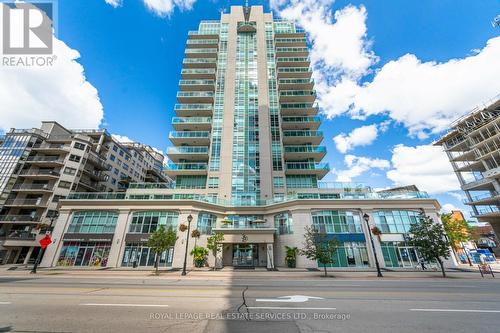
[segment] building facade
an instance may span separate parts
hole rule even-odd
[[[464,203],[470,206],[472,210],[472,217],[477,217],[479,221],[490,223],[498,236],[500,232],[500,96],[496,97],[487,107],[475,110],[454,122],[450,131],[434,144],[442,146],[449,159],[466,196]]]
[[[155,258],[146,244],[147,238],[161,225],[177,230],[179,238],[174,248],[162,253],[160,266],[182,267],[185,243],[190,231],[197,229],[202,235],[189,242],[189,252],[195,244],[205,246],[208,236],[215,232],[222,232],[224,236],[218,262],[224,266],[265,267],[270,269],[285,265],[285,246],[302,247],[305,226],[313,226],[340,241],[334,266],[363,268],[375,266],[364,215],[368,213],[370,228],[376,226],[384,233],[374,238],[375,247],[383,267],[416,267],[419,253],[406,242],[410,224],[418,222],[419,214],[426,214],[439,223],[439,203],[413,187],[377,193],[359,184],[324,183],[319,181],[329,172],[328,165],[321,162],[327,150],[321,144],[324,135],[318,130],[320,124],[305,34],[291,22],[276,20],[260,6],[245,7],[235,6],[218,21],[202,21],[197,31],[189,32],[175,109],[176,115],[172,121],[174,130],[169,136],[174,146],[167,150],[170,162],[165,172],[176,184],[131,184],[125,193],[74,193],[60,203],[60,216],[53,232],[54,243],[47,251],[41,266],[152,267]],[[299,256],[297,267],[316,268],[318,264]],[[192,218],[191,230],[182,232],[178,228],[180,223],[187,224],[189,214]],[[451,258],[447,265],[455,264]]]
[[[126,190],[128,182],[144,182],[150,180],[157,182],[158,178],[151,178],[150,174],[162,174],[162,169],[157,167],[163,163],[163,157],[148,152],[145,146],[129,144],[124,145],[114,139],[104,130],[69,130],[55,122],[42,122],[40,129],[13,129],[6,134],[0,146],[0,263],[25,263],[36,257],[39,246],[38,241],[50,227],[51,219],[56,212],[59,200],[66,198],[72,192],[101,192]]]

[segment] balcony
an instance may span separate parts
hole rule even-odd
[[[169,177],[174,178],[178,175],[206,175],[208,166],[207,163],[171,163],[166,166],[165,172]]]
[[[290,161],[302,159],[313,159],[318,162],[322,160],[326,154],[327,150],[325,146],[284,146],[284,158],[286,161]]]
[[[59,156],[28,156],[26,160],[26,163],[41,166],[46,166],[50,167],[55,166],[60,166],[64,165],[64,158],[60,158]]]
[[[181,75],[182,79],[210,79],[215,80],[216,69],[182,69],[181,71]]]
[[[500,217],[500,209],[499,207],[495,205],[490,205],[492,206],[476,206],[476,209],[478,213],[476,216],[477,217],[484,217],[482,218],[489,217]]]
[[[484,172],[484,176],[488,178],[496,178],[500,176],[500,167],[496,167],[498,168],[491,169]]]
[[[176,131],[208,131],[211,129],[212,119],[211,117],[172,117],[172,124]]]
[[[185,57],[188,58],[216,58],[217,56],[217,52],[218,52],[217,48],[189,48],[185,50]]]
[[[330,171],[328,163],[301,162],[286,162],[286,167],[285,174],[290,175],[315,175],[321,179]]]
[[[307,47],[277,47],[276,50],[276,56],[277,58],[282,57],[306,57],[310,54]]]
[[[101,157],[95,153],[94,152],[90,152],[87,158],[87,163],[89,163],[93,165],[96,169],[104,171],[109,169],[108,168],[105,159]]]
[[[7,236],[3,245],[11,247],[24,246],[39,246],[41,245],[37,242],[46,235],[41,234],[32,233],[32,231],[20,230],[15,230],[10,232]]]
[[[179,103],[191,104],[202,103],[212,103],[213,101],[214,96],[214,92],[206,91],[180,91],[178,92],[177,93],[177,99]]]
[[[477,179],[473,180],[462,185],[461,189],[465,191],[468,190],[473,190],[477,191],[484,190],[494,190],[494,188],[492,182],[493,180],[489,178],[480,178],[478,177]]]
[[[13,206],[26,207],[38,208],[39,207],[46,207],[48,203],[47,202],[47,201],[42,198],[38,198],[36,199],[7,199],[5,202],[4,206],[9,206],[9,207]]]
[[[316,92],[313,90],[283,90],[279,92],[279,97],[280,103],[294,102],[303,103],[313,103],[316,99]]]
[[[177,104],[173,107],[177,115],[183,117],[188,116],[211,116],[213,111],[213,105],[211,104],[206,103],[204,104]]]
[[[276,47],[303,47],[307,45],[307,42],[305,37],[287,37],[283,38],[279,37],[275,39],[275,43]]]
[[[284,116],[300,116],[304,115],[309,116],[315,116],[319,111],[319,110],[318,106],[312,103],[284,103],[280,104],[281,115]]]
[[[49,193],[53,191],[53,189],[54,185],[44,184],[15,184],[13,187],[12,191],[17,192],[21,192],[40,193]]]
[[[277,57],[276,60],[277,67],[309,67],[310,63],[310,59],[307,57]]]
[[[296,130],[284,130],[283,133],[283,145],[298,145],[302,144],[319,145],[323,138],[323,131]]]
[[[463,202],[464,204],[471,205],[482,205],[493,204],[499,202],[500,202],[500,194],[496,191],[490,191],[489,193],[485,193],[480,195],[473,196],[471,197],[471,201],[465,200]]]
[[[283,32],[285,31],[276,32],[275,34],[275,38],[305,38],[305,33],[303,29],[297,28],[296,27],[295,31],[291,31]]]
[[[198,146],[208,146],[210,142],[210,132],[206,131],[173,131],[169,133],[169,138],[174,145],[179,146],[183,145]]]
[[[60,154],[69,152],[70,148],[69,145],[53,143],[51,144],[47,143],[44,143],[40,144],[36,144],[31,147],[32,150],[35,151],[42,153],[51,153]]]
[[[192,40],[207,39],[218,39],[219,37],[219,35],[214,33],[209,33],[194,31],[189,31],[188,34],[188,40]]]
[[[101,192],[106,190],[106,186],[90,179],[82,178],[81,177],[78,183],[78,186],[84,187],[86,190],[96,192]]]
[[[167,150],[167,155],[172,162],[177,162],[181,160],[198,161],[208,161],[209,155],[209,148],[206,146],[183,146],[179,147],[169,147]]]
[[[314,80],[313,80],[305,78],[303,79],[282,79],[278,80],[278,89],[281,90],[313,90],[314,86]]]
[[[320,117],[301,117],[298,116],[294,117],[282,117],[282,129],[285,130],[290,130],[288,129],[295,130],[308,128],[306,129],[310,130],[317,130],[321,123]]]
[[[217,64],[217,59],[215,58],[185,58],[183,61],[183,67],[186,68],[215,68]]]
[[[90,170],[86,168],[84,168],[83,171],[90,179],[97,181],[103,182],[108,180],[108,175],[100,171],[94,170]]]
[[[179,83],[179,89],[182,91],[212,91],[212,93],[215,89],[215,80],[180,80]]]
[[[40,221],[40,217],[38,216],[24,215],[0,215],[0,223],[10,222],[14,223],[19,222],[23,224],[31,223],[38,224]]]
[[[44,170],[28,169],[26,170],[22,170],[19,174],[19,176],[26,178],[46,179],[50,180],[51,179],[57,179],[61,176],[59,171],[51,170]]]
[[[188,39],[186,44],[186,48],[214,48],[218,46],[219,40],[217,39]]]
[[[283,68],[278,68],[277,75],[278,79],[287,78],[306,78],[310,79],[312,75],[312,72],[309,67],[281,67]]]

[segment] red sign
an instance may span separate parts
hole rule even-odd
[[[52,241],[50,235],[46,235],[44,238],[39,241],[40,244],[42,249],[46,249],[48,245],[52,243]]]

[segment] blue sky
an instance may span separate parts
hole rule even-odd
[[[423,105],[421,96],[403,92],[404,100],[392,105],[380,100],[395,99],[389,92],[386,97],[378,90],[388,91],[403,84],[387,82],[378,89],[375,83],[368,87],[374,79],[378,82],[398,69],[385,65],[392,61],[402,68],[414,68],[416,74],[408,75],[408,79],[415,82],[417,88],[409,86],[405,89],[417,90],[431,82],[422,69],[421,63],[436,62],[447,65],[443,66],[428,65],[429,77],[439,72],[481,73],[482,65],[464,63],[456,64],[452,59],[463,59],[480,54],[488,42],[499,35],[500,28],[493,28],[490,21],[500,13],[499,0],[467,1],[462,0],[378,1],[312,1],[281,0],[271,2],[276,14],[301,21],[310,35],[310,46],[328,43],[329,28],[341,30],[334,13],[349,8],[341,20],[352,26],[343,36],[359,29],[366,31],[355,36],[333,37],[332,43],[339,44],[339,50],[353,50],[331,64],[327,64],[336,51],[315,53],[318,60],[315,72],[326,85],[321,91],[325,102],[321,105],[326,111],[321,129],[325,132],[324,142],[329,152],[325,160],[338,172],[329,174],[325,180],[336,180],[343,171],[361,167],[362,172],[353,173],[352,181],[364,182],[373,187],[385,187],[397,183],[407,183],[412,174],[398,169],[397,164],[413,153],[418,154],[435,139],[444,128],[437,119],[453,119],[466,112],[480,102],[492,97],[491,91],[500,92],[498,81],[494,87],[484,81],[485,88],[478,93],[465,83],[451,90],[442,84],[429,90],[429,100],[436,100],[440,114],[435,121],[432,106],[411,109],[411,103]],[[171,129],[170,120],[174,114],[173,109],[187,32],[196,29],[201,19],[219,19],[221,10],[227,10],[230,5],[241,5],[245,1],[207,1],[179,0],[176,7],[168,14],[153,10],[144,4],[151,0],[110,0],[116,7],[101,0],[63,0],[59,2],[58,37],[70,49],[78,51],[81,56],[70,59],[72,63],[76,61],[83,66],[85,78],[97,91],[104,115],[99,124],[113,133],[152,145],[164,151],[170,144],[167,137]],[[374,125],[378,134],[342,153],[332,139],[344,132],[344,138],[358,127]],[[462,208],[456,186],[448,185],[430,191],[443,203]],[[350,96],[350,92],[337,92],[341,82],[350,82],[360,91],[358,96]],[[349,101],[354,107],[349,109],[326,102],[329,95],[336,101]],[[359,59],[368,61],[367,65],[348,65],[349,61],[357,57],[356,52],[360,53]],[[465,96],[461,108],[449,103],[456,96]],[[419,63],[406,62],[402,57],[411,53]],[[269,11],[269,1],[250,1],[251,5],[261,4]],[[345,161],[345,154],[359,158],[348,166]],[[399,69],[396,80],[403,80],[407,78]],[[427,182],[442,178],[442,174],[436,173]],[[396,170],[392,178],[386,176],[389,170]],[[444,102],[442,97],[430,94],[448,94]],[[489,59],[499,48],[489,51]],[[379,106],[370,110],[366,103]],[[412,115],[419,112],[423,114],[421,119]],[[66,115],[78,110],[65,110]],[[161,0],[156,2],[172,3],[170,0]],[[395,145],[403,147],[395,153]],[[445,168],[441,155],[441,169]],[[323,19],[323,25],[315,25]],[[373,163],[377,159],[386,162]],[[466,82],[471,77],[462,77]]]

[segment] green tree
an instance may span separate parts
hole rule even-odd
[[[159,275],[159,260],[162,253],[167,250],[175,246],[176,241],[178,238],[173,228],[169,226],[168,230],[165,230],[164,226],[160,226],[155,232],[151,234],[146,244],[156,255],[155,263],[156,269],[156,274]]]
[[[295,268],[296,266],[296,257],[299,252],[299,250],[297,247],[293,247],[285,246],[286,252],[286,256],[285,260],[287,264],[287,266],[291,268]]]
[[[436,260],[440,265],[443,277],[446,277],[446,275],[442,258],[447,259],[450,255],[450,244],[445,236],[445,232],[442,224],[434,222],[430,217],[422,215],[419,222],[412,225],[409,231],[410,235],[409,243],[417,248],[420,254],[424,259],[429,261]]]
[[[193,257],[193,262],[194,260],[195,267],[203,267],[206,261],[206,258],[209,253],[208,249],[205,248],[201,246],[195,246],[191,252],[190,253]]]
[[[471,228],[465,220],[461,220],[453,218],[450,213],[441,215],[441,220],[445,231],[448,236],[449,241],[456,252],[461,247],[461,243],[469,241],[471,238]]]
[[[216,269],[217,265],[217,254],[219,250],[221,244],[220,244],[224,239],[224,234],[221,232],[216,232],[207,238],[207,247],[211,252],[214,257],[214,270]]]
[[[308,259],[316,261],[323,265],[324,269],[324,274],[326,278],[327,275],[327,265],[334,263],[333,257],[338,248],[339,242],[334,238],[328,239],[326,233],[321,233],[313,227],[307,226],[306,225],[304,239],[303,248],[299,250],[299,254],[306,256]]]

